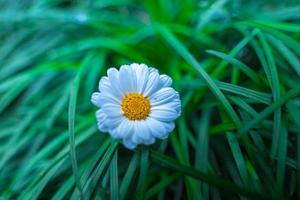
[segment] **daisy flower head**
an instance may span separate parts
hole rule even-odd
[[[174,120],[180,116],[181,110],[181,103],[178,92],[171,87],[172,83],[172,79],[166,75],[160,75],[157,69],[148,66],[144,64],[138,64],[134,63],[130,65],[122,65],[118,71],[115,67],[107,70],[107,76],[101,77],[99,84],[99,91],[92,94],[91,100],[93,104],[100,108],[96,113],[97,123],[99,130],[103,132],[107,132],[114,138],[121,139],[124,146],[129,149],[133,149],[140,144],[149,145],[154,143],[156,139],[166,139],[168,135],[175,127]]]

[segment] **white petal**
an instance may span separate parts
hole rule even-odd
[[[154,72],[150,73],[148,81],[145,89],[143,93],[145,97],[146,96],[150,96],[159,89],[160,86],[159,75],[157,72]]]
[[[132,137],[133,142],[137,143],[138,144],[147,143],[147,141],[151,140],[151,133],[149,128],[146,124],[146,121],[142,120],[144,121],[136,121],[135,124],[135,129],[134,133]]]
[[[133,133],[134,129],[134,125],[132,121],[130,121],[126,118],[124,117],[122,121],[118,127],[117,129],[119,137],[120,138],[125,138],[130,137]]]
[[[108,93],[112,93],[113,91],[110,85],[110,83],[108,77],[105,76],[101,78],[99,82],[99,91],[103,93],[105,92]]]
[[[169,133],[173,131],[175,127],[175,123],[173,122],[163,122],[164,125],[166,129],[166,132]]]
[[[136,74],[134,70],[131,66],[127,65],[122,65],[124,66],[121,66],[119,74],[120,86],[122,90],[122,91],[125,95],[131,92],[136,92],[137,90],[137,81]]]
[[[173,100],[169,102],[162,105],[154,106],[152,106],[153,111],[154,110],[157,110],[162,108],[165,107],[163,108],[173,109],[177,112],[178,116],[181,114],[181,103],[179,99],[173,99]]]
[[[115,95],[121,99],[124,95],[120,88],[119,73],[117,69],[115,68],[112,68],[108,69],[107,73],[111,88],[113,89]]]
[[[131,137],[127,137],[129,138],[124,138],[123,141],[124,146],[129,149],[133,149],[138,145],[132,141]]]
[[[162,139],[166,138],[167,137],[169,132],[167,130],[164,125],[165,123],[159,121],[150,117],[148,118],[147,119],[147,124],[148,126],[151,130],[151,134],[157,138]]]
[[[147,124],[151,130],[151,134],[157,138],[162,139],[164,139],[168,137],[169,133],[173,131],[175,127],[175,123],[173,122],[165,122],[159,121],[153,118],[149,117],[148,119],[147,117]]]
[[[156,69],[152,67],[149,67],[148,69],[149,73],[151,73],[156,72],[154,73],[158,73],[160,72]]]
[[[115,118],[110,117],[101,109],[99,109],[96,113],[97,124],[100,131],[104,132],[108,132],[113,129],[114,129],[119,126],[123,117],[113,117]]]
[[[98,127],[101,132],[106,132],[108,131],[108,127],[107,127],[105,122],[106,122],[108,116],[107,116],[101,109],[97,111],[96,114],[97,123]]]
[[[136,73],[137,83],[137,90],[135,90],[139,93],[142,93],[144,90],[146,86],[148,80],[149,72],[147,65],[143,64],[139,64],[133,63],[135,64],[131,64],[132,68],[134,69]]]
[[[171,121],[175,120],[180,114],[177,110],[163,105],[161,106],[156,106],[151,108],[150,117],[151,117],[160,121],[168,122]]]
[[[111,137],[112,137],[116,139],[120,139],[121,137],[119,135],[118,129],[116,128],[112,129],[109,131]]]
[[[100,104],[98,100],[100,93],[99,92],[95,92],[92,94],[91,101],[95,106],[101,107],[100,106]]]
[[[164,74],[162,75],[160,75],[160,79],[162,87],[170,87],[172,84],[172,79],[168,76]]]
[[[108,103],[106,104],[104,104],[106,105],[102,107],[103,112],[107,113],[105,114],[111,117],[115,117],[122,116],[123,114],[122,110],[121,109],[120,105],[116,104]]]
[[[142,144],[149,145],[156,143],[155,142],[155,138],[152,134],[149,139],[143,142],[145,143]]]
[[[122,121],[124,117],[123,116],[119,117],[121,116],[115,117],[110,117],[108,116],[105,121],[105,125],[108,127],[108,131],[112,130],[118,127]]]
[[[132,141],[137,144],[138,144],[142,143],[142,139],[139,137],[138,136],[139,132],[139,128],[137,126],[137,122],[135,121],[133,121],[134,129],[134,131],[131,138],[132,138]]]
[[[118,104],[118,105],[120,104],[120,100],[119,99],[115,97],[110,94],[106,93],[100,93],[98,97],[98,101],[100,105],[101,106],[102,106],[107,103]]]
[[[151,106],[161,105],[172,101],[176,99],[179,99],[179,94],[174,89],[169,87],[166,87],[159,90],[153,94],[149,97],[151,104]]]
[[[91,100],[93,104],[99,107],[101,107],[108,103],[115,104],[119,105],[120,104],[120,100],[119,100],[115,97],[107,93],[100,93],[96,92],[92,94],[92,98]]]

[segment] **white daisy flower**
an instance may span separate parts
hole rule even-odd
[[[113,138],[122,139],[124,146],[130,149],[134,148],[139,144],[149,145],[154,143],[156,138],[161,139],[167,138],[169,133],[175,128],[174,120],[180,116],[181,110],[181,103],[178,92],[171,87],[172,83],[172,79],[166,75],[160,75],[157,70],[144,64],[134,64],[128,65],[122,65],[119,71],[115,68],[108,69],[107,76],[101,77],[99,84],[99,91],[92,94],[91,100],[93,104],[100,108],[96,113],[98,128],[103,132],[108,132]]]

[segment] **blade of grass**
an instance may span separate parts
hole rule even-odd
[[[77,99],[80,83],[80,81],[82,77],[83,72],[83,68],[80,68],[80,70],[75,78],[71,88],[70,98],[69,105],[68,124],[69,130],[69,139],[70,151],[70,155],[72,166],[72,170],[74,175],[74,179],[77,187],[80,193],[81,198],[84,199],[83,190],[82,185],[80,179],[80,175],[78,169],[76,152],[75,145],[75,130],[74,132],[75,123],[76,105]]]
[[[110,145],[107,150],[106,150],[104,155],[95,169],[93,173],[87,181],[84,188],[84,193],[88,200],[91,196],[92,196],[95,189],[100,178],[110,161],[114,152],[118,146],[118,141],[114,140],[112,140]]]
[[[297,74],[300,78],[300,62],[296,55],[289,49],[286,46],[283,42],[278,39],[274,37],[269,35],[268,39],[273,45],[279,51],[281,55],[283,55],[286,60]]]
[[[171,138],[171,142],[174,149],[176,155],[180,163],[190,166],[189,160],[187,158],[185,153],[181,153],[184,152],[183,147],[180,143],[176,135],[174,134],[172,134]],[[187,192],[188,199],[192,199],[193,197],[193,196],[198,199],[203,199],[202,195],[198,192],[194,192],[198,190],[198,189],[196,181],[192,179],[189,177],[185,177],[184,181]]]
[[[216,13],[226,4],[227,0],[219,0],[214,2],[213,3],[208,10],[207,8],[207,10],[204,13],[203,12],[199,18],[196,28],[196,32],[200,32],[206,24],[207,24],[212,20],[215,13]]]
[[[299,198],[300,196],[300,134],[298,130],[297,137],[297,145],[296,160],[297,158],[296,166],[297,170],[296,173],[297,179],[296,177],[297,187],[297,194]],[[295,104],[291,101],[289,102],[288,102],[287,106],[289,113],[291,116],[293,120],[296,124],[298,128],[299,131],[300,127],[300,120],[299,115],[300,117],[300,111]]]
[[[46,185],[49,181],[59,169],[66,160],[67,159],[64,159],[59,162],[45,174],[39,183],[31,192],[28,193],[27,192],[25,196],[21,197],[22,199],[27,200],[33,200],[38,199],[39,194],[40,194]]]
[[[171,32],[169,32],[167,28],[162,26],[163,25],[155,25],[157,30],[164,38],[177,52],[182,58],[186,60],[186,62],[190,64],[199,74],[201,79],[205,82],[211,91],[220,102],[224,108],[227,112],[227,113],[238,128],[242,127],[241,126],[241,122],[239,118],[234,110],[224,95],[216,85],[210,77],[204,70],[196,60]]]
[[[118,172],[118,150],[116,149],[111,162],[110,169],[110,195],[111,199],[118,200],[119,198],[119,189]]]
[[[258,35],[256,34],[261,30],[255,29],[249,34],[245,35],[243,39],[231,50],[229,50],[231,51],[227,54],[233,57],[236,57],[238,53],[242,51],[246,46],[249,42],[253,40],[254,36]],[[212,73],[212,77],[217,78],[224,75],[224,71],[226,70],[226,66],[228,65],[228,62],[224,60],[214,69],[214,70]]]
[[[176,171],[184,174],[185,175],[195,178],[212,185],[221,189],[223,189],[228,192],[236,193],[250,197],[255,197],[263,199],[269,199],[268,195],[251,190],[249,188],[245,188],[234,184],[225,180],[210,174],[201,172],[185,165],[183,165],[177,162],[173,159],[160,153],[155,151],[151,151],[151,157],[153,161],[162,166]]]
[[[129,187],[131,183],[133,178],[134,178],[134,174],[136,173],[136,170],[138,162],[138,155],[136,152],[132,157],[132,158],[130,162],[126,172],[120,186],[120,198],[121,200],[125,199],[125,197],[127,193]]]
[[[149,149],[146,147],[142,147],[140,155],[140,173],[137,184],[137,192],[136,197],[139,199],[143,199],[145,194],[146,188],[146,181],[148,172],[149,164]]]
[[[68,133],[67,131],[63,133],[58,137],[47,145],[33,157],[32,158],[32,159],[28,161],[24,167],[17,173],[15,178],[12,182],[12,191],[19,191],[23,184],[20,183],[20,180],[23,180],[26,175],[30,174],[31,170],[36,166],[39,161],[40,163],[42,159],[47,157],[51,155],[52,152],[57,150],[63,143],[67,141]],[[89,121],[83,121],[83,122],[77,125],[75,129],[75,130],[79,132],[81,131],[89,125]],[[62,153],[56,158],[60,158],[65,156],[68,152],[68,151],[67,147],[61,151]],[[87,136],[90,134],[86,134]]]
[[[208,157],[209,153],[209,127],[211,115],[211,111],[212,110],[209,109],[205,110],[204,109],[199,126],[196,146],[195,159],[195,168],[200,170],[204,172],[207,172],[209,167],[209,161]],[[205,199],[209,199],[209,187],[208,185],[204,183],[200,183],[200,188],[202,189],[202,193]]]
[[[256,91],[254,90],[243,87],[228,83],[219,81],[215,81],[215,84],[223,91],[242,96],[247,98],[253,100],[257,101],[259,103],[270,104],[272,96],[270,94]],[[189,82],[185,81],[184,80],[181,84],[184,89],[197,89],[200,87],[205,86],[205,82],[204,84],[203,81],[198,79],[194,79]]]
[[[295,97],[300,94],[300,86],[298,86],[288,91],[286,94],[282,95],[280,99],[264,109],[258,116],[249,122],[244,125],[238,132],[239,137],[240,136],[247,133],[249,130],[253,128],[256,124],[260,122],[265,118],[272,114],[274,111],[282,106],[291,99]]]
[[[234,66],[239,69],[252,80],[256,83],[260,83],[260,79],[257,75],[257,73],[248,66],[242,62],[231,56],[221,52],[212,50],[207,50],[206,52],[213,55],[218,57],[223,60],[227,61],[227,62],[232,64]]]
[[[284,125],[282,123],[281,128],[281,129],[278,147],[278,152],[277,169],[276,173],[277,185],[277,193],[275,196],[279,197],[284,198],[283,190],[284,186],[286,162],[288,137],[288,134]]]
[[[68,180],[64,182],[64,183],[55,194],[51,199],[52,200],[61,200],[65,199],[68,192],[73,188],[75,184],[74,178],[72,175]]]
[[[55,154],[54,158],[50,160],[46,163],[44,163],[43,168],[41,173],[44,174],[46,174],[55,166],[62,160],[68,160],[68,158],[69,148],[68,143],[59,153]],[[44,177],[38,176],[34,176],[34,179],[27,185],[25,189],[21,191],[21,196],[24,195],[31,193],[33,191],[34,193],[34,188],[40,186],[37,186],[42,179]],[[93,126],[85,131],[83,131],[76,141],[75,145],[77,146],[81,144],[88,138],[95,133],[95,129]],[[67,164],[69,164],[68,161]],[[70,168],[72,167],[70,166],[69,166]]]
[[[145,195],[145,199],[149,199],[161,191],[169,185],[180,177],[180,175],[178,174],[173,174],[175,175],[168,176],[165,178],[164,178],[156,184],[150,188],[148,190]]]
[[[246,163],[244,158],[243,157],[241,150],[239,146],[238,141],[236,137],[233,133],[227,132],[226,135],[231,151],[237,167],[240,175],[245,185],[249,185],[249,179],[246,167]]]
[[[266,40],[265,35],[260,32],[258,35],[259,39],[264,50],[268,65],[264,67],[269,69],[265,73],[269,73],[271,89],[272,89],[273,98],[274,102],[277,102],[280,97],[280,87],[277,70],[273,56],[269,45]],[[274,114],[273,131],[272,140],[271,153],[270,151],[271,158],[274,158],[277,152],[278,148],[279,137],[280,131],[281,111],[280,106],[278,109],[274,110]],[[262,64],[264,63],[266,62],[262,62]]]
[[[13,102],[18,95],[20,95],[21,92],[25,90],[32,81],[32,78],[28,78],[30,79],[25,79],[24,81],[20,83],[15,85],[2,96],[0,100],[0,115],[9,105],[9,104]]]

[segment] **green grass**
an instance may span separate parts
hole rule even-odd
[[[51,199],[55,200],[70,199],[121,199],[189,199],[300,199],[300,7],[297,0],[242,1],[153,0],[138,1],[130,0],[76,0],[18,0],[14,1],[0,0],[0,195],[0,199]],[[127,150],[117,141],[97,129],[95,115],[96,109],[90,102],[91,93],[96,91],[100,77],[104,75],[109,67],[115,67],[133,62],[142,63],[158,68],[160,72],[172,76],[175,89],[180,93],[183,108],[182,115],[176,122],[176,128],[166,140],[158,141],[153,146],[141,146],[133,151]]]

